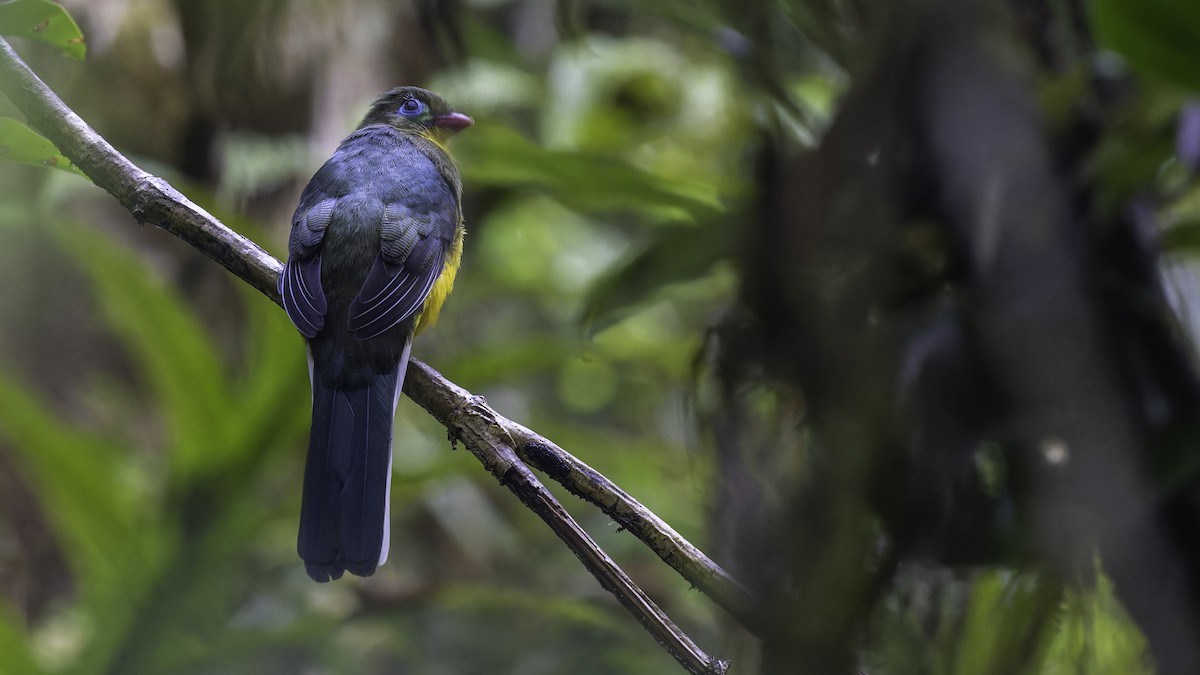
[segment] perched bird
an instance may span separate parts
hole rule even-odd
[[[399,87],[379,97],[354,133],[350,134],[306,185],[292,220],[288,259],[278,285],[286,313],[307,342],[312,394],[312,420],[303,489],[298,548],[310,577],[319,582],[340,578],[344,571],[369,577],[388,557],[393,418],[415,334],[434,323],[453,284],[461,259],[464,232],[459,174],[444,145],[452,134],[474,123],[470,117],[454,111],[438,95],[416,87]]]

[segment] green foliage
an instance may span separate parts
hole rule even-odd
[[[1162,216],[1164,231],[1162,235],[1162,246],[1167,252],[1184,254],[1195,257],[1200,251],[1200,185],[1193,185],[1178,194],[1176,198],[1164,206]]]
[[[126,427],[89,431],[60,423],[58,431],[116,439],[87,491],[64,495],[65,504],[45,503],[47,511],[74,509],[108,518],[91,500],[116,499],[132,511],[134,530],[113,531],[120,517],[99,531],[106,542],[136,542],[125,554],[145,557],[134,579],[107,577],[96,584],[114,596],[72,605],[29,627],[28,644],[54,644],[36,657],[41,665],[56,672],[294,672],[295,658],[333,672],[391,672],[388,664],[405,663],[416,672],[484,672],[501,663],[526,672],[662,672],[676,667],[598,588],[536,521],[506,499],[465,453],[447,453],[445,431],[405,403],[398,412],[394,556],[373,582],[442,589],[388,611],[360,610],[359,583],[352,580],[314,589],[294,559],[295,501],[309,405],[301,341],[278,308],[256,295],[222,308],[221,315],[244,314],[245,344],[234,353],[175,286],[149,270],[141,256],[89,226],[56,224],[50,231],[86,275],[98,315],[127,354],[146,392],[126,392],[117,409],[144,400],[156,429],[148,446],[125,410]],[[534,407],[528,417],[639,494],[698,542],[701,538],[696,495],[705,462],[687,459],[675,434],[636,434],[677,403],[694,339],[689,324],[652,311],[613,326],[631,339],[600,340],[598,349],[579,343],[576,323],[588,286],[640,231],[662,217],[714,212],[714,200],[616,158],[523,142],[524,161],[542,173],[517,184],[497,169],[493,183],[484,173],[473,189],[527,187],[556,199],[515,192],[487,219],[473,223],[466,269],[440,326],[419,341],[416,352],[516,416],[522,404]],[[703,633],[711,620],[706,602],[656,563],[644,572]],[[641,546],[588,509],[585,521],[614,555],[654,560]],[[593,170],[618,184],[609,197],[640,181],[636,197],[615,205],[575,192],[596,187],[579,180]],[[16,449],[23,472],[30,452],[51,441],[35,433]],[[484,566],[482,571],[441,580],[441,568]],[[607,223],[595,217],[614,212],[637,215],[632,223]],[[664,495],[657,477],[668,475],[682,490]],[[525,317],[500,333],[488,329],[508,316]],[[31,405],[39,401],[16,383],[10,393]],[[255,235],[252,221],[227,217],[238,230]],[[520,381],[531,386],[516,399],[502,392]],[[39,419],[15,404],[9,409],[29,420]],[[73,561],[81,558],[64,540],[64,554]],[[528,560],[539,559],[533,588]],[[543,159],[561,174],[536,168]],[[669,362],[671,378],[659,377]]]
[[[62,6],[47,0],[14,0],[0,4],[0,35],[20,36],[50,44],[69,56],[82,61],[86,50],[84,39],[78,26]],[[60,169],[87,178],[84,174],[49,141],[15,119],[0,118],[0,159]]]
[[[1072,675],[1076,673],[1087,673],[1091,675],[1153,675],[1156,671],[1148,658],[1146,641],[1117,601],[1112,583],[1105,575],[1098,574],[1095,588],[1087,591],[1074,591],[1066,594],[1062,607],[1055,621],[1054,631],[1045,660],[1047,666],[1041,671],[1047,675]]]
[[[129,365],[80,373],[84,398],[110,398],[111,417],[83,422],[33,384],[0,369],[0,438],[53,528],[76,590],[60,589],[46,614],[29,619],[0,603],[0,673],[420,672],[663,673],[676,668],[538,523],[486,477],[466,452],[449,452],[444,430],[408,402],[397,410],[393,559],[374,579],[312,586],[293,553],[309,397],[301,341],[278,308],[248,291],[206,287],[224,272],[171,248],[149,227],[131,248],[105,232],[131,224],[62,187],[51,173],[6,166],[19,180],[0,182],[0,221],[38,222],[78,267],[84,283],[29,262],[20,273],[47,286],[90,291],[92,318]],[[847,82],[831,65],[784,73],[783,90],[802,114],[747,92],[753,66],[714,42],[721,6],[670,2],[607,3],[657,20],[649,29],[586,33],[536,49],[520,43],[484,10],[464,15],[466,58],[429,84],[478,121],[452,144],[463,173],[471,219],[463,272],[438,327],[418,339],[415,353],[507,414],[547,435],[616,481],[704,549],[717,468],[696,435],[692,391],[695,362],[706,332],[735,299],[744,215],[753,209],[754,151],[761,126],[777,124],[800,144],[816,143]],[[990,567],[920,609],[892,597],[873,625],[864,658],[871,674],[1147,673],[1144,642],[1103,579],[1095,591],[1073,593],[1038,576]],[[261,46],[252,36],[281,33],[293,54],[317,53],[311,32],[278,19],[286,3],[237,3],[238,45],[226,51],[216,33],[179,68],[162,44],[174,24],[148,11],[126,24],[108,63],[87,73],[76,95],[102,90],[106,99],[80,111],[89,121],[105,114],[109,88],[131,86],[130,109],[162,126],[162,138],[188,138],[192,122],[263,84],[237,75]],[[221,201],[261,215],[271,229],[200,200],[227,223],[278,252],[296,188],[311,172],[308,137],[239,132],[222,135]],[[1105,130],[1106,141],[1091,161],[1102,204],[1115,209],[1140,190],[1170,182],[1170,123],[1181,95],[1166,87],[1149,90]],[[1196,19],[1158,0],[1143,17],[1129,0],[1095,0],[1092,14],[1106,42],[1141,70],[1193,88],[1197,76],[1179,70]],[[720,656],[717,611],[605,518],[567,498],[590,532],[707,648]],[[58,151],[19,123],[0,120],[0,142],[9,158],[44,166]],[[1177,250],[1196,250],[1196,189],[1173,193],[1168,243]],[[1068,118],[1087,80],[1076,73],[1046,97]],[[0,27],[38,24],[10,17],[51,3],[23,0],[0,6]],[[207,60],[222,61],[219,94],[193,85]],[[304,128],[276,100],[262,129]],[[31,184],[53,205],[34,213],[27,209]],[[240,109],[219,123],[254,126],[253,111]],[[63,213],[88,213],[88,223],[64,223]],[[365,26],[344,26],[357,45]],[[146,45],[128,37],[149,25]],[[121,131],[136,139],[148,127]]]
[[[1197,45],[1200,44],[1200,16],[1190,4],[1168,0],[1092,0],[1091,5],[1091,17],[1096,33],[1102,44],[1122,54],[1133,67],[1147,74],[1159,77],[1195,91],[1200,89],[1200,74],[1194,66]]]
[[[697,279],[711,272],[716,263],[729,260],[737,250],[735,234],[724,221],[710,219],[700,223],[665,226],[653,231],[644,245],[593,284],[586,297],[583,313],[585,323],[594,333],[605,329],[672,285]]]
[[[23,163],[54,168],[86,178],[84,174],[67,158],[60,153],[54,144],[17,120],[9,118],[0,118],[0,158]]]
[[[66,55],[78,60],[83,60],[86,52],[85,40],[77,24],[61,5],[47,0],[14,0],[0,4],[0,34],[24,37],[51,45]]]
[[[0,671],[7,673],[21,673],[31,675],[37,675],[45,671],[37,663],[31,644],[24,630],[24,619],[5,602],[0,602]]]
[[[275,450],[292,445],[303,431],[306,396],[302,364],[286,365],[277,344],[295,340],[285,319],[260,297],[247,302],[260,309],[251,321],[246,348],[263,365],[239,376],[216,354],[211,338],[183,302],[135,257],[90,228],[63,224],[55,232],[90,276],[102,314],[160,400],[165,430],[161,452],[139,453],[124,430],[88,429],[65,424],[23,385],[0,373],[0,400],[4,413],[0,431],[41,500],[41,504],[80,588],[78,603],[58,620],[33,629],[43,639],[72,639],[74,657],[56,664],[56,672],[107,672],[136,667],[132,672],[166,672],[153,665],[215,657],[209,646],[184,647],[188,641],[174,638],[199,629],[215,640],[246,639],[246,630],[229,623],[253,588],[246,576],[237,581],[228,576],[231,564],[248,564],[235,556],[254,542],[265,521],[254,485],[269,476],[263,463]],[[7,621],[0,635],[9,637],[17,624]],[[7,658],[22,658],[20,650],[6,651]]]
[[[87,269],[96,284],[96,291],[108,323],[130,350],[144,357],[143,367],[166,417],[170,438],[166,441],[173,449],[172,473],[178,476],[191,476],[222,460],[223,443],[213,443],[212,432],[223,433],[221,413],[228,413],[229,391],[224,386],[220,358],[199,321],[179,302],[171,298],[172,290],[147,277],[132,253],[115,248],[101,236],[82,228],[62,229],[61,241]],[[234,415],[232,420],[245,419]]]
[[[1081,673],[1092,675],[1150,675],[1154,671],[1147,659],[1146,643],[1117,602],[1110,580],[1099,573],[1094,589],[1066,589],[1049,575],[992,568],[956,578],[929,570],[901,578],[902,590],[876,618],[868,671],[875,675],[897,675],[913,673],[936,675],[1063,675]]]
[[[42,501],[42,506],[81,588],[80,610],[89,619],[87,628],[97,633],[84,650],[85,661],[99,665],[107,661],[132,621],[132,611],[148,589],[125,583],[126,578],[153,578],[161,562],[162,532],[150,526],[132,498],[138,493],[117,488],[121,485],[119,447],[99,436],[65,426],[17,383],[5,378],[0,380],[0,399],[5,411],[4,437],[17,452]]]
[[[66,228],[61,239],[91,275],[109,325],[131,351],[142,355],[144,372],[154,390],[169,429],[168,445],[173,448],[170,470],[172,481],[196,480],[200,476],[228,471],[246,445],[257,440],[262,417],[277,413],[278,399],[299,382],[282,380],[277,374],[289,370],[299,373],[300,367],[287,368],[287,352],[271,346],[298,342],[284,317],[256,318],[257,335],[250,346],[258,367],[240,379],[231,376],[201,322],[174,295],[172,290],[146,274],[132,253],[113,247],[104,237],[82,228]],[[265,303],[263,299],[253,296],[248,302]]]
[[[1012,576],[999,571],[993,571],[982,576],[973,583],[967,603],[962,632],[955,646],[954,667],[946,671],[966,675],[997,675],[1027,671],[1029,665],[1038,661],[1047,638],[1046,619],[1054,612],[1060,592],[1058,584],[1033,576]]]
[[[464,180],[476,185],[488,185],[511,188],[526,187],[545,191],[570,207],[589,213],[641,211],[664,218],[712,213],[719,207],[707,190],[642,171],[624,162],[608,157],[577,151],[555,151],[536,145],[513,130],[500,126],[481,126],[462,138],[455,146],[455,153],[462,168]]]

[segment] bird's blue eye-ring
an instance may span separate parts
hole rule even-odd
[[[411,98],[404,101],[399,108],[398,113],[405,116],[414,116],[422,114],[426,111],[426,106],[421,100]]]

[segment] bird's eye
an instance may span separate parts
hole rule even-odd
[[[413,116],[421,114],[426,110],[425,104],[419,100],[415,99],[406,99],[399,108],[399,114],[407,116]]]

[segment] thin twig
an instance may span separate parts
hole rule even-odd
[[[650,511],[594,469],[532,431],[479,405],[480,401],[421,362],[413,358],[404,387],[406,395],[445,424],[478,458],[528,505],[540,514],[608,589],[692,672],[724,673],[724,662],[706,656],[668,620],[652,628],[661,612],[588,537],[517,458],[516,453],[571,491],[596,505],[639,538],[682,577],[747,625],[749,597],[733,578]],[[72,111],[33,73],[4,39],[0,37],[0,89],[27,118],[30,126],[54,143],[65,156],[129,210],[139,222],[150,222],[187,242],[279,304],[277,281],[282,264],[252,241],[231,230],[158,177],[145,172],[122,155]],[[629,583],[626,591],[617,591],[617,578]]]
[[[539,434],[515,422],[503,418],[501,425],[517,442],[516,452],[525,462],[538,469],[576,495],[597,506],[623,528],[634,534],[693,585],[753,631],[750,596],[731,575],[663,521],[649,509],[599,472]]]
[[[577,556],[605,589],[614,594],[630,613],[637,617],[644,627],[688,672],[700,675],[722,675],[727,672],[729,664],[706,654],[681,630],[668,617],[593,540],[563,508],[555,498],[523,463],[515,460],[501,479],[505,485],[546,522]],[[516,457],[511,448],[503,448],[506,457]]]

